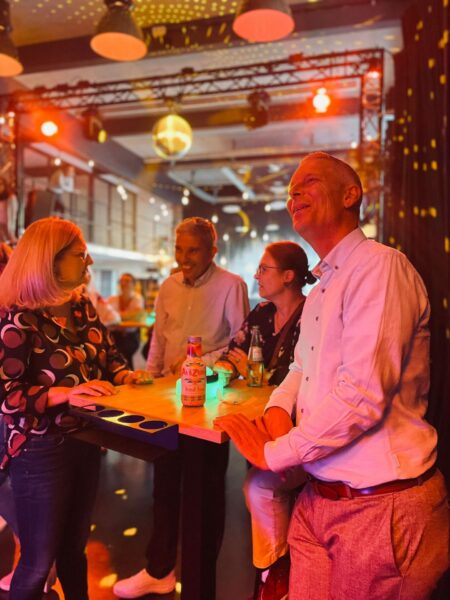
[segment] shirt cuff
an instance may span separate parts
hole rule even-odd
[[[264,447],[264,456],[269,469],[274,472],[279,472],[291,467],[300,465],[301,463],[298,459],[296,453],[292,448],[290,442],[290,436],[292,431],[273,441],[267,442]]]

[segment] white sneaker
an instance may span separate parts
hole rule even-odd
[[[136,574],[126,579],[120,580],[113,586],[113,592],[117,597],[125,599],[134,599],[151,593],[162,594],[170,593],[175,589],[176,581],[175,572],[171,571],[166,577],[159,579],[153,577],[144,569]]]
[[[44,593],[46,594],[50,592],[51,588],[55,585],[57,577],[56,574],[56,570],[55,565],[52,565],[44,587]],[[11,583],[14,573],[14,569],[12,571],[0,579],[0,590],[6,591],[10,591]]]

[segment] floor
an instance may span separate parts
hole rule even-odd
[[[151,524],[152,466],[142,461],[109,451],[103,457],[101,481],[92,526],[92,533],[88,548],[90,600],[111,600],[115,597],[112,592],[112,587],[117,579],[133,574],[144,567],[144,552]],[[244,461],[233,448],[227,476],[227,516],[225,536],[217,566],[217,600],[246,600],[252,590],[254,574],[251,564],[251,551],[249,521],[241,490],[246,468]],[[10,532],[7,528],[0,533],[0,577],[9,572],[14,554],[14,543]],[[147,595],[145,599],[172,600],[179,599],[180,583],[175,593],[166,595]],[[64,598],[58,583],[54,590],[45,597],[49,600]],[[0,600],[7,599],[7,593],[0,592]],[[179,565],[177,565],[177,576],[179,576]]]

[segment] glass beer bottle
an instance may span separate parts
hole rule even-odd
[[[202,353],[201,342],[201,337],[195,336],[189,336],[187,344],[187,356],[182,365],[181,372],[181,399],[183,406],[194,407],[204,406],[206,397],[206,366],[201,357]]]
[[[251,332],[251,340],[248,354],[247,371],[247,385],[253,387],[258,387],[262,386],[263,380],[263,373],[264,369],[262,349],[262,341],[259,326],[253,326]]]

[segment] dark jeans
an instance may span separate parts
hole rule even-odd
[[[12,490],[11,487],[11,483],[7,472],[0,471],[0,515],[5,520],[16,536],[18,535],[18,528],[15,508]],[[4,440],[4,425],[0,416],[0,457],[3,456]]]
[[[182,444],[179,450],[165,454],[154,462],[154,480],[153,531],[146,552],[147,564],[146,568],[149,574],[157,578],[162,578],[175,568],[179,527],[181,490],[183,477],[182,460]],[[207,444],[206,452],[205,485],[209,493],[209,502],[206,508],[212,513],[209,522],[213,523],[216,553],[216,558],[219,552],[223,538],[225,519],[225,476],[228,463],[229,443],[219,444]]]
[[[59,434],[42,436],[41,440],[35,436],[26,445],[21,454],[11,460],[10,473],[17,513],[21,554],[12,582],[9,598],[13,600],[40,600],[45,582],[52,563],[56,560],[57,571],[66,600],[87,600],[87,566],[85,548],[90,530],[91,514],[97,489],[100,461],[100,448]]]

